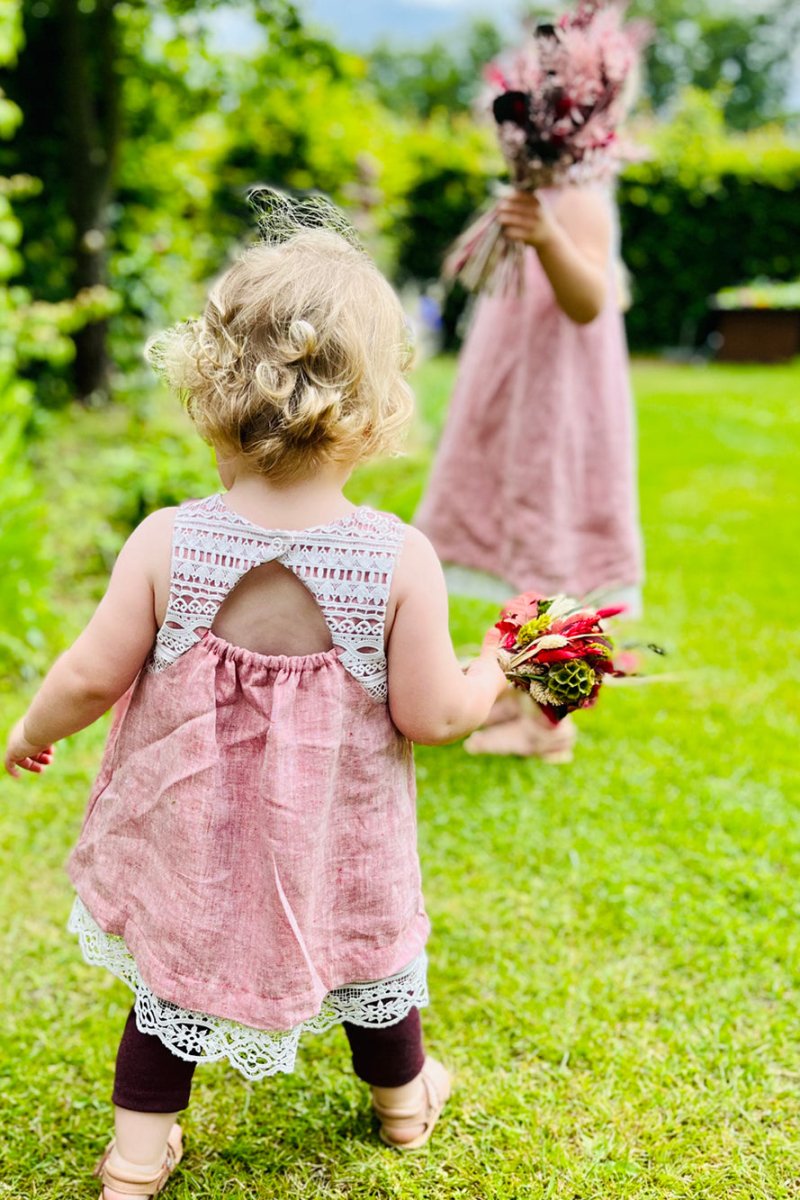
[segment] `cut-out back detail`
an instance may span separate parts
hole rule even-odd
[[[228,508],[219,493],[181,506],[176,515],[173,536],[169,607],[157,637],[149,669],[156,673],[164,670],[198,642],[205,630],[211,629],[224,600],[249,571],[265,563],[276,562],[288,570],[307,588],[319,607],[343,666],[375,700],[387,699],[385,620],[393,569],[403,538],[403,525],[397,518],[362,506],[338,522],[297,531],[264,529]]]
[[[274,561],[251,568],[224,600],[218,609],[211,632],[230,645],[262,655],[273,656],[305,656],[330,651],[333,645],[331,635],[319,606],[309,591],[289,569]]]

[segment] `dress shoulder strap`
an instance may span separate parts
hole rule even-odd
[[[185,502],[177,511],[173,528],[169,601],[164,621],[158,632],[149,668],[156,673],[164,669],[194,645],[212,624],[222,602],[243,576],[253,567],[278,557],[287,549],[284,541],[252,526],[247,537],[231,524],[217,494],[203,499]]]

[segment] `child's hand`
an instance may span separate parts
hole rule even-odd
[[[528,244],[537,248],[547,242],[552,236],[555,230],[555,223],[545,207],[534,193],[516,192],[499,202],[497,216],[506,237],[511,240]]]
[[[501,635],[500,631],[493,625],[487,631],[483,639],[480,654],[466,668],[467,672],[476,669],[487,670],[495,677],[496,689],[496,697],[502,695],[509,685],[498,659],[498,652]]]
[[[35,745],[26,738],[24,731],[24,721],[20,720],[10,734],[5,754],[4,763],[6,771],[15,778],[19,777],[19,767],[38,775],[53,761],[54,749],[52,745],[47,746]]]
[[[501,631],[495,626],[491,626],[487,631],[483,639],[481,649],[481,656],[486,656],[496,660],[501,637]]]

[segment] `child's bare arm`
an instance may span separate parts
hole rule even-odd
[[[163,509],[147,518],[131,535],[119,555],[106,592],[89,623],[71,647],[54,663],[26,713],[12,732],[5,756],[6,769],[16,776],[18,766],[37,773],[46,765],[53,743],[91,724],[118,700],[136,678],[152,646],[158,626],[155,601],[157,583],[152,564],[169,560],[174,509]]]
[[[517,193],[500,203],[498,215],[507,237],[534,246],[561,310],[578,324],[590,323],[602,310],[606,297],[611,228],[607,206],[596,190],[565,187],[552,214],[534,194]]]
[[[447,591],[441,566],[431,544],[418,530],[410,529],[397,565],[395,578],[396,608],[388,645],[389,707],[393,721],[399,730],[413,741],[425,744],[441,744],[452,741],[472,731],[484,721],[497,697],[507,686],[495,654],[498,638],[493,630],[487,635],[480,656],[463,671],[456,657],[449,632]]]

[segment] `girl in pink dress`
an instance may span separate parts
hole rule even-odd
[[[506,236],[528,246],[524,289],[520,296],[482,295],[462,354],[453,401],[429,486],[415,522],[430,538],[447,569],[451,590],[502,601],[514,592],[534,590],[546,595],[560,592],[638,608],[642,569],[636,493],[635,434],[624,331],[616,285],[612,203],[609,191],[599,186],[548,189],[535,194],[515,193],[499,207]],[[466,748],[475,753],[537,754],[558,762],[570,758],[574,731],[569,720],[554,729],[538,719],[533,705],[510,704],[510,696],[499,705],[496,716],[510,718],[470,737]]]
[[[438,559],[425,537],[393,516],[349,503],[341,491],[356,462],[394,448],[411,412],[404,316],[395,295],[366,256],[334,232],[316,228],[249,250],[212,289],[203,317],[164,334],[152,351],[171,383],[183,394],[199,431],[214,447],[225,492],[153,513],[134,532],[119,555],[106,595],[78,641],[55,664],[9,741],[4,763],[12,775],[48,767],[55,742],[88,725],[117,703],[108,743],[69,868],[77,893],[70,922],[88,961],[106,967],[129,985],[136,997],[118,1050],[114,1092],[116,1135],[98,1166],[105,1200],[159,1192],[183,1151],[176,1115],[187,1103],[196,1063],[227,1058],[249,1080],[292,1069],[300,1033],[344,1023],[357,1074],[369,1084],[385,1142],[405,1150],[425,1143],[450,1091],[446,1068],[423,1053],[418,1011],[427,1001],[425,948],[429,927],[420,887],[411,742],[446,743],[481,724],[504,685],[491,633],[480,656],[462,673],[448,634],[446,589]]]

